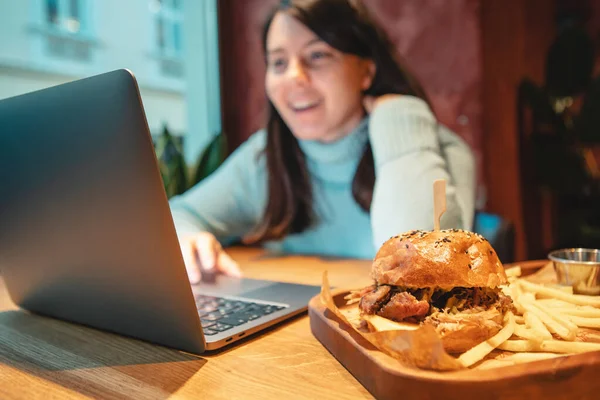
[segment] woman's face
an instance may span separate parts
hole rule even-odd
[[[275,16],[267,34],[267,68],[265,84],[267,95],[294,135],[300,139],[327,142],[335,141],[351,132],[359,123],[363,117],[362,92],[370,87],[374,68],[372,61],[338,51],[323,41],[299,21],[283,12],[279,12]]]

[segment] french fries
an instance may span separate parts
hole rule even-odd
[[[507,340],[499,345],[497,349],[515,352],[534,352],[538,351],[542,352],[559,353],[579,353],[589,351],[596,351],[600,350],[600,343],[576,342],[570,342],[558,340],[550,340],[541,342],[541,344],[537,344],[531,341],[523,340]]]
[[[546,326],[550,332],[555,333],[563,339],[569,341],[575,340],[578,329],[576,325],[564,318],[561,318],[559,315],[550,313],[544,308],[534,302],[526,302],[524,305],[525,309],[540,319]]]
[[[598,318],[588,318],[577,316],[567,316],[565,317],[573,323],[580,327],[599,329],[600,329],[600,319]]]
[[[512,362],[516,364],[541,360],[552,358],[560,357],[562,355],[554,353],[534,352],[519,352],[521,353],[516,353],[504,356],[500,359],[503,361],[508,361]]]
[[[600,297],[580,295],[574,295],[571,288],[552,287],[534,283],[520,278],[521,272],[520,267],[506,269],[509,284],[501,290],[512,298],[517,314],[506,320],[504,328],[493,337],[462,354],[458,359],[466,367],[475,366],[482,369],[493,368],[546,359],[589,351],[600,351],[600,342],[590,342],[584,340],[599,340],[600,332],[587,331],[583,332],[580,328],[600,329]],[[485,358],[495,349],[511,353],[502,353],[492,358]]]
[[[523,290],[551,298],[565,301],[566,302],[578,305],[591,306],[600,308],[600,297],[585,295],[576,295],[568,293],[559,289],[551,288],[524,280],[519,280],[519,284]]]
[[[548,305],[546,306],[556,308],[565,307],[571,307],[574,305],[571,303],[560,300],[553,299],[547,298],[541,298],[536,300],[541,304]],[[586,307],[584,306],[576,306],[579,307]],[[595,309],[594,307],[590,307],[590,308]]]
[[[521,276],[522,271],[520,266],[515,266],[517,267],[510,268],[505,270],[505,271],[507,278],[516,278]]]
[[[528,312],[524,312],[524,318],[525,322],[528,328],[534,331],[538,337],[542,340],[551,340],[552,336],[551,334],[541,320],[537,316],[532,314]]]
[[[532,352],[521,352],[508,355],[502,355],[495,358],[487,360],[478,365],[477,369],[489,369],[508,366],[530,362],[542,360],[564,356],[564,355],[554,353]]]
[[[474,346],[454,359],[465,368],[487,369],[513,365],[592,351],[600,351],[600,296],[574,295],[571,289],[539,284],[520,278],[522,270],[518,267],[506,269],[509,284],[501,287],[502,292],[513,299],[514,313],[509,311],[505,314],[504,325],[496,334],[487,340]],[[398,323],[376,315],[363,315],[362,319],[366,321],[372,332],[416,330],[417,324]]]
[[[471,348],[458,357],[458,359],[466,368],[481,360],[497,347],[508,340],[513,335],[515,327],[515,323],[513,313],[509,311],[506,315],[505,319],[506,323],[504,327],[495,335],[491,338]]]
[[[552,308],[552,311],[560,313],[564,315],[570,316],[583,317],[593,319],[600,319],[600,309],[588,308],[577,306],[575,307],[558,307]]]
[[[520,324],[515,324],[514,335],[531,341],[537,344],[541,344],[544,339],[544,337],[538,334],[537,330],[532,329]]]
[[[490,368],[494,366],[511,365],[522,362],[526,362],[549,358],[560,355],[565,355],[591,351],[600,351],[600,343],[584,341],[580,339],[595,339],[600,337],[600,333],[581,332],[580,328],[600,329],[600,297],[579,295],[574,295],[570,289],[551,287],[546,286],[518,278],[520,272],[515,267],[506,271],[509,278],[509,285],[502,290],[511,295],[517,312],[515,318],[517,322],[513,329],[513,335],[497,345],[496,349],[514,353],[508,356],[503,354],[492,360],[486,360],[480,364],[480,368]],[[493,364],[489,361],[499,361]]]

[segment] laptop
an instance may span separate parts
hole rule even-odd
[[[190,286],[162,181],[136,80],[128,69],[110,72],[0,101],[0,270],[9,294],[15,304],[29,311],[197,354],[223,347],[300,313],[306,310],[309,299],[320,291],[314,286],[219,276],[214,282]]]

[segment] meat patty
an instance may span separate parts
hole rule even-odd
[[[382,285],[371,291],[363,295],[360,301],[359,305],[359,309],[363,312],[367,314],[375,314],[381,308],[382,304],[386,302],[389,298],[389,294],[391,289],[390,286]]]
[[[400,322],[406,318],[415,317],[419,318],[424,317],[428,314],[430,306],[428,302],[423,300],[419,301],[412,295],[406,292],[400,292],[393,295],[389,301],[382,307],[377,314],[383,317]]]
[[[485,309],[496,308],[503,313],[513,308],[512,300],[506,296],[497,288],[472,288],[456,287],[448,290],[437,288],[424,288],[418,289],[394,287],[387,285],[371,286],[354,293],[361,296],[359,306],[361,313],[366,314],[377,315],[400,322],[402,321],[419,322],[432,313],[442,311],[462,312],[474,309]]]

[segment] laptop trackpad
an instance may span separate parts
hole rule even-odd
[[[237,278],[220,275],[216,279],[214,283],[210,283],[202,282],[196,285],[192,285],[192,289],[195,294],[222,296],[236,296],[245,297],[249,293],[255,293],[270,286],[274,286],[279,283],[268,281],[243,278]]]
[[[219,276],[215,284],[202,283],[198,285],[193,286],[194,293],[206,295],[223,296],[233,296],[264,301],[289,304],[294,310],[306,306],[309,300],[320,292],[320,286],[315,286],[286,283],[242,278],[242,279],[223,276]]]

